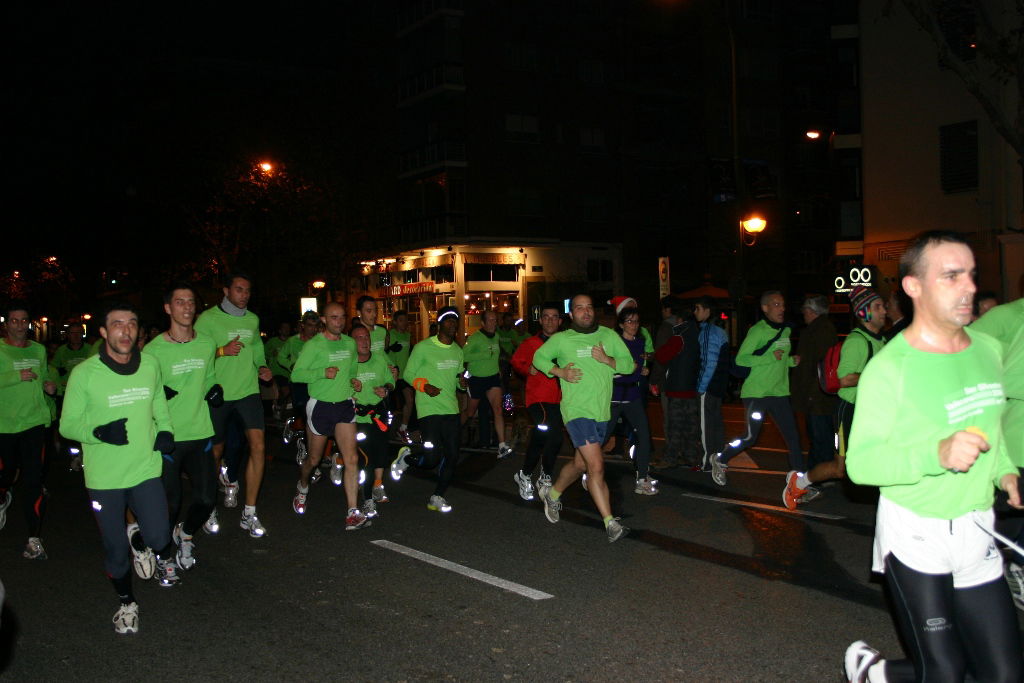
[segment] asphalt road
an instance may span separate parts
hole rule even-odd
[[[454,508],[447,516],[425,509],[433,481],[411,470],[388,490],[391,498],[369,529],[345,533],[343,494],[324,477],[311,491],[308,514],[300,518],[290,508],[296,472],[292,450],[271,437],[272,453],[258,511],[269,536],[255,540],[236,527],[241,509],[221,510],[222,532],[216,536],[197,535],[197,566],[172,590],[136,580],[141,633],[117,636],[109,623],[118,603],[103,570],[100,543],[79,474],[68,472],[63,460],[54,462],[49,476],[50,504],[43,537],[50,559],[30,562],[19,557],[26,529],[15,506],[0,537],[0,576],[8,592],[0,635],[0,677],[13,680],[211,679],[236,680],[324,679],[369,681],[506,680],[839,681],[843,651],[850,642],[861,637],[893,657],[901,652],[880,585],[869,572],[874,492],[840,484],[796,514],[780,507],[785,454],[773,450],[753,451],[745,469],[731,468],[729,487],[720,490],[706,474],[675,470],[661,477],[661,494],[649,498],[633,494],[631,465],[613,457],[607,466],[615,513],[634,531],[625,539],[608,545],[594,506],[578,485],[567,491],[560,524],[546,522],[539,502],[522,502],[511,479],[521,458],[498,462],[491,454],[465,453],[449,498]],[[480,573],[468,577],[452,564]]]

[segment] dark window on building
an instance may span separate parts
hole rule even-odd
[[[587,273],[588,281],[592,283],[597,282],[610,282],[614,279],[613,266],[613,262],[609,259],[587,259]]]
[[[526,43],[507,43],[505,51],[505,64],[509,69],[523,71],[537,71],[539,67],[539,53],[537,45]]]
[[[518,114],[505,114],[505,132],[507,140],[517,142],[539,142],[540,138],[538,117],[530,115]]]
[[[607,197],[600,195],[586,195],[581,198],[581,214],[584,221],[602,222],[608,220],[608,202]]]
[[[592,152],[603,152],[605,149],[605,141],[603,129],[598,127],[582,127],[580,130],[580,145],[585,151]]]
[[[587,59],[583,59],[580,63],[580,77],[583,82],[594,85],[599,85],[604,83],[605,77],[605,69],[604,64],[601,60]]]
[[[508,189],[508,210],[510,215],[529,216],[538,216],[543,215],[543,205],[540,191],[534,188],[513,187]]]
[[[940,173],[942,190],[946,193],[952,193],[977,190],[979,177],[978,160],[977,121],[968,121],[940,127]]]
[[[464,269],[464,279],[467,281],[517,281],[518,277],[519,265],[473,264],[465,264]]]

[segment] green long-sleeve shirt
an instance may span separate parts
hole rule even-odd
[[[376,353],[385,354],[386,342],[388,335],[388,330],[382,325],[375,325],[373,329],[370,332],[370,349],[372,353]]]
[[[392,328],[389,332],[389,340],[391,345],[399,344],[402,347],[397,351],[389,351],[388,356],[389,362],[394,366],[398,368],[399,376],[401,377],[407,364],[411,350],[411,335],[410,331],[402,332]]]
[[[215,362],[217,382],[223,387],[225,400],[237,400],[259,392],[258,377],[258,369],[266,365],[263,342],[259,330],[259,318],[247,310],[243,316],[234,316],[224,311],[217,305],[203,312],[196,321],[195,330],[211,337],[218,348],[225,346],[237,337],[243,346],[237,356],[219,356]]]
[[[303,340],[300,335],[296,334],[285,341],[278,353],[277,358],[277,362],[288,372],[289,378],[292,369],[300,354],[302,349],[308,340]]]
[[[415,398],[417,413],[420,417],[457,414],[459,410],[456,392],[458,388],[458,379],[464,362],[463,349],[455,343],[445,345],[434,336],[420,342],[413,347],[403,378],[414,387],[416,378],[424,378],[426,382],[440,389],[440,393],[434,398],[421,391],[416,391]]]
[[[86,488],[99,490],[128,488],[161,475],[162,457],[153,449],[157,431],[172,431],[170,416],[164,394],[162,378],[157,360],[148,354],[141,354],[139,368],[131,375],[120,375],[106,366],[99,355],[92,356],[74,369],[67,387],[60,424],[60,433],[65,437],[83,444],[83,464]],[[125,417],[128,443],[118,446],[99,441],[93,434],[94,428]]]
[[[560,368],[566,368],[571,363],[583,373],[581,379],[575,383],[559,381],[562,393],[561,410],[565,423],[581,417],[601,422],[609,421],[613,378],[614,374],[631,374],[635,368],[633,357],[619,335],[609,328],[599,326],[596,332],[586,334],[570,330],[557,333],[548,339],[534,354],[533,364],[540,371],[552,376],[550,371],[556,363]],[[614,361],[615,369],[592,358],[592,348],[598,345],[603,345],[605,353]]]
[[[265,356],[273,375],[288,378],[291,370],[281,365],[279,361],[279,354],[287,339],[282,339],[278,336],[274,336],[267,340],[264,345]]]
[[[48,426],[51,422],[50,411],[44,396],[43,383],[49,379],[46,349],[42,345],[30,340],[25,348],[9,344],[6,339],[0,339],[0,433],[18,433],[39,425]],[[23,369],[31,370],[36,376],[35,380],[23,381],[20,374]]]
[[[1003,381],[1007,402],[1002,421],[1009,456],[1016,466],[1024,468],[1024,297],[1015,301],[992,308],[983,316],[972,324],[970,329],[980,331],[991,335],[1001,343],[1003,351]]]
[[[371,353],[370,358],[364,362],[356,362],[356,378],[360,381],[362,386],[361,391],[355,393],[355,400],[357,404],[371,406],[378,404],[382,399],[374,392],[375,388],[387,385],[394,385],[394,380],[390,370],[388,362],[383,354],[377,354]],[[368,415],[363,415],[356,418],[356,423],[372,423],[372,417]]]
[[[750,328],[736,355],[735,364],[752,368],[749,375],[744,381],[741,390],[741,398],[760,398],[772,396],[789,396],[789,368],[795,366],[795,359],[790,355],[791,349],[790,328],[786,328],[770,348],[761,355],[755,355],[754,351],[758,350],[775,337],[779,330],[769,325],[767,321],[761,320]],[[776,359],[774,352],[777,348],[782,351],[781,359]]]
[[[496,331],[496,336],[500,347],[500,351],[510,358],[514,353],[519,341],[515,329],[506,329],[498,327]]]
[[[869,344],[871,349],[871,359],[880,352],[885,343],[883,338],[870,335],[859,328],[855,328],[845,339],[841,348],[840,359],[837,368],[837,375],[840,379],[850,374],[862,373],[869,360]],[[857,390],[856,386],[840,388],[838,392],[839,397],[851,403],[856,403]]]
[[[488,377],[499,374],[499,359],[502,349],[502,341],[499,333],[489,336],[482,330],[479,330],[468,338],[463,349],[463,357],[470,375],[474,377]]]
[[[64,344],[58,347],[54,354],[52,361],[53,366],[56,368],[59,378],[58,382],[61,388],[66,387],[70,373],[73,368],[93,354],[91,348],[84,343],[77,349],[71,349],[68,344]]]
[[[329,340],[321,332],[306,342],[292,371],[292,381],[307,384],[310,397],[322,401],[336,403],[351,398],[354,392],[350,381],[355,375],[356,358],[357,354],[355,341],[349,336],[341,334],[339,340]],[[325,372],[328,367],[338,367],[335,378],[327,378]]]
[[[215,382],[215,360],[216,346],[211,338],[198,332],[193,340],[183,344],[170,341],[161,333],[145,346],[144,353],[152,356],[158,361],[164,385],[179,393],[167,401],[173,432],[177,441],[186,441],[210,438],[214,433],[208,404],[204,398]]]
[[[972,342],[965,350],[950,354],[925,352],[911,347],[902,334],[894,338],[873,358],[860,377],[857,407],[854,416],[846,464],[850,479],[860,484],[879,486],[881,495],[921,516],[949,520],[973,510],[983,510],[992,507],[995,487],[1003,475],[1018,472],[1008,456],[1000,422],[1005,403],[1002,385],[1003,370],[999,345],[992,337],[966,328]],[[944,469],[938,460],[939,442],[955,433],[973,426],[983,430],[991,447],[967,472],[956,473]]]

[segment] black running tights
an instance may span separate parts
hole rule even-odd
[[[1003,577],[972,588],[954,589],[952,574],[935,575],[922,573],[910,568],[890,553],[886,558],[886,579],[894,602],[897,619],[906,647],[910,650],[911,660],[887,661],[885,671],[887,680],[893,683],[907,681],[928,682],[962,682],[968,670],[977,681],[1019,683],[1022,676],[1022,655],[1016,613]]]
[[[189,477],[192,491],[192,501],[182,525],[186,535],[193,535],[209,517],[215,505],[217,486],[217,475],[209,439],[176,442],[174,452],[169,456],[163,456],[163,469],[161,478],[167,497],[169,523],[171,528],[177,523],[182,500],[181,476],[183,472]]]

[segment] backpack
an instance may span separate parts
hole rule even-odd
[[[817,374],[820,388],[825,394],[836,395],[841,387],[839,382],[838,369],[843,341],[839,341],[828,349],[823,359],[818,363]],[[868,362],[873,357],[873,344],[863,335],[858,335],[864,338],[868,346]]]

